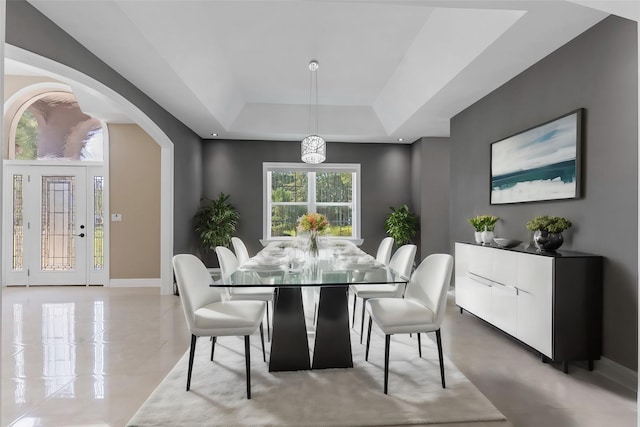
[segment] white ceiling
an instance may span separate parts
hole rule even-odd
[[[400,138],[409,143],[423,136],[448,136],[450,118],[603,19],[608,14],[572,2],[556,1],[299,0],[283,1],[261,0],[152,1],[112,0],[29,0],[35,7],[203,138],[210,138],[213,132],[226,139],[298,140],[309,132],[310,59],[318,59],[319,134],[329,141],[350,142],[395,142]],[[108,108],[89,104],[100,116],[115,117]],[[7,63],[6,73],[16,72],[16,64]]]

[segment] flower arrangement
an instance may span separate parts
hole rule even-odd
[[[325,215],[317,213],[306,213],[298,219],[298,232],[309,231],[314,231],[320,234],[324,233],[329,227],[329,223]]]
[[[564,217],[560,217],[545,215],[535,217],[531,220],[526,223],[526,228],[532,231],[545,231],[549,233],[560,233],[565,230],[571,227],[572,223]]]
[[[479,232],[484,231],[494,231],[495,225],[499,218],[500,217],[489,215],[479,215],[468,219],[469,223],[474,227],[475,231]]]

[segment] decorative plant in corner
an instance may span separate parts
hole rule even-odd
[[[564,242],[562,232],[572,226],[572,223],[564,217],[560,217],[545,215],[535,217],[526,223],[527,229],[534,232],[533,238],[535,246],[537,247],[539,251],[552,251],[559,248]]]
[[[417,232],[419,225],[417,216],[411,212],[406,204],[404,204],[396,209],[390,206],[391,212],[385,221],[385,229],[387,234],[394,238],[395,243],[398,247],[410,243]]]
[[[216,246],[222,246],[229,247],[232,238],[235,234],[237,224],[239,216],[236,210],[228,201],[231,196],[220,193],[217,199],[213,200],[203,198],[202,200],[210,202],[201,207],[195,215],[195,229],[199,236],[202,249],[206,252],[213,251]]]

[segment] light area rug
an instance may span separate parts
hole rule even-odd
[[[267,364],[263,362],[259,336],[251,336],[251,360],[252,400],[246,400],[244,342],[242,337],[220,337],[216,346],[214,362],[209,361],[210,341],[205,337],[198,339],[190,392],[185,392],[188,361],[188,350],[128,423],[129,427],[164,426],[346,426],[437,425],[478,427],[511,425],[494,405],[445,357],[446,390],[441,387],[436,343],[422,336],[423,358],[418,357],[416,336],[393,336],[390,349],[389,395],[383,394],[384,336],[380,333],[372,333],[369,361],[364,361],[364,345],[359,344],[359,335],[352,333],[353,368],[269,373]]]

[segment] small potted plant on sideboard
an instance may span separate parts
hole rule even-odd
[[[534,244],[539,251],[553,251],[559,248],[564,242],[562,232],[571,227],[572,223],[564,217],[551,216],[547,215],[533,217],[534,218],[526,223],[527,229],[534,232],[533,237]]]
[[[474,227],[475,231],[474,235],[476,243],[490,244],[494,237],[495,224],[499,219],[499,217],[490,215],[479,215],[468,219],[469,223]]]

